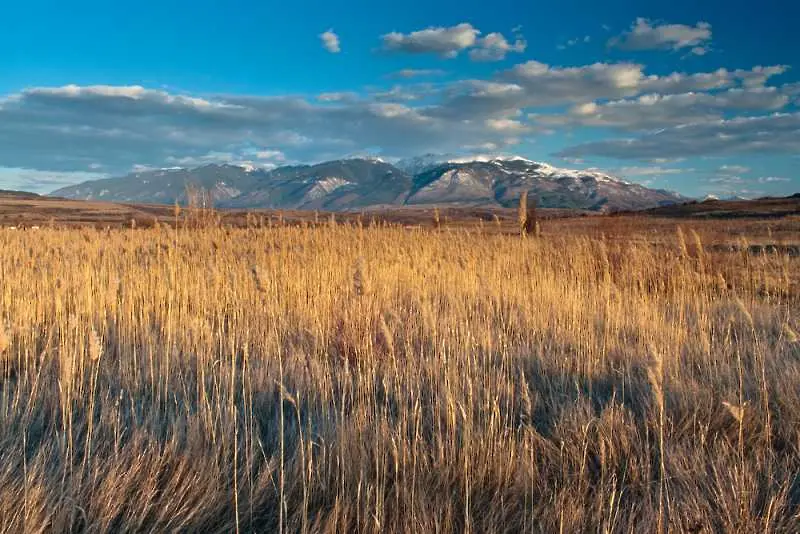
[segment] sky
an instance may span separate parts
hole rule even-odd
[[[0,188],[46,193],[69,184],[146,169],[224,163],[267,167],[373,155],[390,161],[429,153],[453,155],[516,155],[568,168],[604,170],[627,180],[696,197],[785,195],[800,191],[800,54],[800,4],[783,0],[638,2],[567,0],[548,4],[519,0],[279,2],[271,1],[164,0],[140,2],[8,0],[0,8]]]

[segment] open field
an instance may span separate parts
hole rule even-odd
[[[128,204],[108,202],[74,200],[42,196],[34,194],[0,190],[0,226],[24,228],[34,226],[76,227],[93,226],[98,228],[115,227],[152,227],[155,222],[174,225],[173,206],[160,204]],[[675,227],[675,220],[687,219],[700,220],[717,225],[717,221],[725,221],[724,232],[732,225],[767,228],[788,220],[796,222],[800,215],[800,194],[791,197],[742,201],[709,201],[662,207],[638,212],[622,212],[612,216],[626,221],[645,216],[649,221],[660,220]],[[499,221],[499,228],[495,225],[485,228],[486,232],[499,229],[502,233],[516,233],[517,209],[489,207],[443,207],[439,209],[441,226],[455,228],[470,228]],[[334,213],[335,218],[340,222],[376,221],[408,226],[433,227],[435,208],[430,206],[420,207],[386,207]],[[242,227],[264,218],[291,224],[327,222],[331,214],[322,212],[265,209],[261,210],[223,210],[214,212],[222,225]],[[587,218],[601,223],[583,221],[583,225],[607,228],[611,217],[584,210],[547,208],[538,210],[540,218],[574,221]],[[189,212],[184,210],[177,220],[183,221]],[[653,229],[652,222],[646,225]]]
[[[800,257],[791,253],[800,232],[799,219],[706,221],[637,217],[585,217],[544,221],[540,239],[515,235],[513,213],[466,225],[451,221],[436,230],[425,213],[422,226],[375,224],[355,216],[294,225],[274,214],[248,217],[242,227],[193,228],[184,212],[177,227],[49,229],[0,233],[0,532],[787,532],[800,532]]]

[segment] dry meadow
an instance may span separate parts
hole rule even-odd
[[[540,239],[499,231],[490,220],[470,228],[413,228],[364,222],[287,225],[261,218],[245,228],[165,226],[144,229],[0,231],[0,532],[604,532],[800,532],[800,259],[783,248],[754,249],[747,238],[712,224],[663,225],[654,232],[639,224],[590,232],[544,225]]]

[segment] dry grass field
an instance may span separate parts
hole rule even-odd
[[[243,228],[157,225],[151,228],[0,230],[0,532],[615,532],[799,532],[800,524],[800,258],[790,252],[800,232],[798,219],[734,222],[591,217],[543,222],[541,238],[523,238],[508,229],[513,216],[466,226],[414,228],[349,220],[288,225],[272,216],[249,219]]]

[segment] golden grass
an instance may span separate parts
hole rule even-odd
[[[19,232],[0,230],[0,469],[0,532],[655,532],[800,532],[800,357],[796,257],[714,252],[690,226],[680,234],[608,239],[545,232],[540,240],[498,234],[492,223],[475,230],[427,230],[326,222],[315,228],[262,221],[247,228],[172,228]]]

